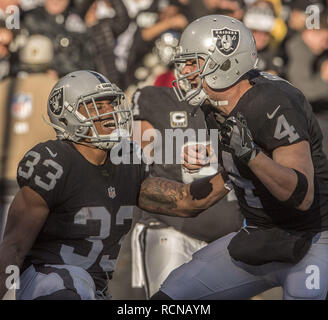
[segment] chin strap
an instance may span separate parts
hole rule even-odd
[[[57,130],[61,132],[64,140],[66,139],[78,144],[84,145],[89,147],[98,148],[104,150],[109,150],[113,148],[114,146],[120,142],[120,140],[116,141],[112,141],[104,142],[100,141],[91,143],[92,142],[78,141],[77,141],[70,136],[65,129],[59,126],[48,121],[44,115],[42,115],[43,120],[50,126]],[[90,129],[93,130],[93,128]]]
[[[190,105],[195,106],[201,106],[208,98],[207,94],[205,92],[202,87],[195,89],[190,91],[186,96],[186,100]]]
[[[93,146],[102,150],[111,150],[115,145],[119,143],[120,142],[96,142],[92,144]]]
[[[189,92],[189,99],[187,94],[186,99],[187,100],[189,104],[196,107],[191,114],[193,116],[195,115],[198,109],[198,107],[204,104],[206,100],[208,100],[212,106],[217,107],[222,106],[226,106],[229,104],[229,100],[214,100],[210,98],[206,92],[205,92],[203,87],[201,85],[201,87],[197,89],[193,92]],[[199,90],[198,94],[196,92]]]
[[[229,102],[228,100],[214,100],[209,98],[209,100],[212,106],[217,107],[222,106],[226,106],[230,103]]]
[[[46,124],[61,132],[63,134],[63,138],[66,139],[72,140],[70,138],[70,136],[65,129],[48,121],[44,115],[42,115],[42,117]]]

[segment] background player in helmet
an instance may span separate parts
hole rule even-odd
[[[201,105],[208,100],[212,106],[202,106],[209,129],[218,128],[219,160],[224,168],[222,174],[235,190],[242,212],[246,219],[244,229],[217,240],[193,255],[192,261],[173,271],[153,298],[196,299],[246,299],[275,286],[283,286],[283,299],[326,299],[328,284],[327,272],[328,268],[328,161],[322,150],[322,134],[309,104],[301,92],[280,78],[254,70],[256,62],[256,50],[251,32],[240,22],[224,16],[214,15],[201,18],[190,24],[182,34],[175,60],[178,64],[177,92],[181,100],[185,100],[195,105]],[[315,266],[316,285],[309,284],[309,266]],[[229,50],[222,46],[222,35],[233,36]]]
[[[132,287],[144,287],[147,299],[156,292],[163,281],[173,269],[190,260],[193,253],[210,242],[229,233],[240,229],[243,220],[234,194],[229,194],[228,199],[226,198],[210,208],[194,219],[183,219],[176,217],[153,214],[135,207],[134,219],[137,223],[134,227],[131,239],[132,259]],[[180,156],[184,148],[199,146],[206,150],[205,146],[210,143],[210,137],[207,133],[203,111],[199,110],[193,114],[190,105],[178,101],[172,88],[154,87],[149,86],[136,91],[133,99],[134,117],[134,137],[153,161],[149,168],[151,176],[162,177],[180,182],[188,183],[206,176],[214,175],[218,169],[217,161],[208,157],[202,168],[191,170],[182,170]],[[122,298],[129,297],[131,291],[125,290]],[[165,162],[169,157],[173,160],[171,164]],[[120,268],[115,278],[124,270]],[[122,249],[121,255],[127,251]],[[167,133],[172,132],[171,138]],[[135,289],[132,293],[138,293]],[[151,150],[153,155],[148,154]]]
[[[0,297],[6,292],[7,265],[15,265],[21,268],[20,287],[16,295],[18,299],[93,299],[104,295],[108,281],[111,277],[116,261],[122,236],[129,231],[132,215],[132,206],[137,204],[141,207],[156,212],[184,216],[193,216],[214,202],[217,198],[225,195],[227,191],[216,194],[216,188],[212,189],[200,200],[194,199],[190,192],[195,186],[181,184],[158,178],[146,178],[145,164],[139,162],[134,165],[135,145],[126,139],[131,134],[132,114],[122,91],[114,84],[100,74],[90,71],[78,71],[69,74],[58,81],[50,94],[48,106],[48,112],[51,123],[57,134],[57,140],[51,140],[39,144],[28,151],[18,166],[17,179],[21,188],[14,200],[9,211],[7,224],[3,241],[0,246]],[[126,164],[115,161],[112,155],[120,156],[124,153],[131,154],[132,160]],[[210,179],[206,179],[203,187],[212,186]],[[224,180],[218,175],[214,179]]]

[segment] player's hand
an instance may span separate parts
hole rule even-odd
[[[214,151],[209,144],[207,145],[194,143],[192,144],[188,144],[183,148],[183,152],[182,156],[183,160],[183,164],[182,165],[184,169],[191,173],[197,172],[202,168],[209,165],[216,160]]]
[[[219,140],[222,145],[227,147],[232,150],[236,157],[246,165],[257,156],[257,154],[261,151],[259,147],[254,143],[253,138],[250,131],[248,127],[245,119],[242,114],[238,113],[236,117],[232,116],[226,119],[226,120],[221,126],[219,133]]]

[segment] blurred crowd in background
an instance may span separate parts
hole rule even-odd
[[[316,109],[325,108],[328,100],[328,40],[327,1],[323,0],[97,0],[0,0],[0,80],[10,76],[15,77],[23,77],[32,73],[47,73],[53,77],[60,77],[72,71],[80,69],[93,69],[103,74],[131,94],[136,88],[146,85],[170,86],[174,76],[170,62],[174,47],[177,45],[180,33],[188,23],[201,16],[214,13],[229,15],[241,20],[253,31],[259,53],[258,68],[282,76],[301,89]],[[306,7],[315,4],[320,11],[320,30],[313,30],[306,28]],[[9,30],[5,25],[7,7],[11,5],[20,6],[20,28]]]

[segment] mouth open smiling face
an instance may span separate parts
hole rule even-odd
[[[99,100],[90,101],[84,105],[82,104],[79,108],[79,113],[87,119],[93,120],[96,130],[99,135],[108,135],[112,133],[116,129],[118,124],[120,120],[118,118],[117,114],[115,114],[115,107],[118,103],[117,99],[120,99],[117,97],[108,98]],[[91,135],[91,131],[90,129],[89,135]]]
[[[79,135],[84,143],[92,144],[103,149],[110,149],[123,138],[130,139],[132,132],[132,111],[128,104],[124,95],[122,94],[117,94],[113,95],[108,95],[82,100],[79,105],[76,115],[78,119],[82,124],[77,135]]]

